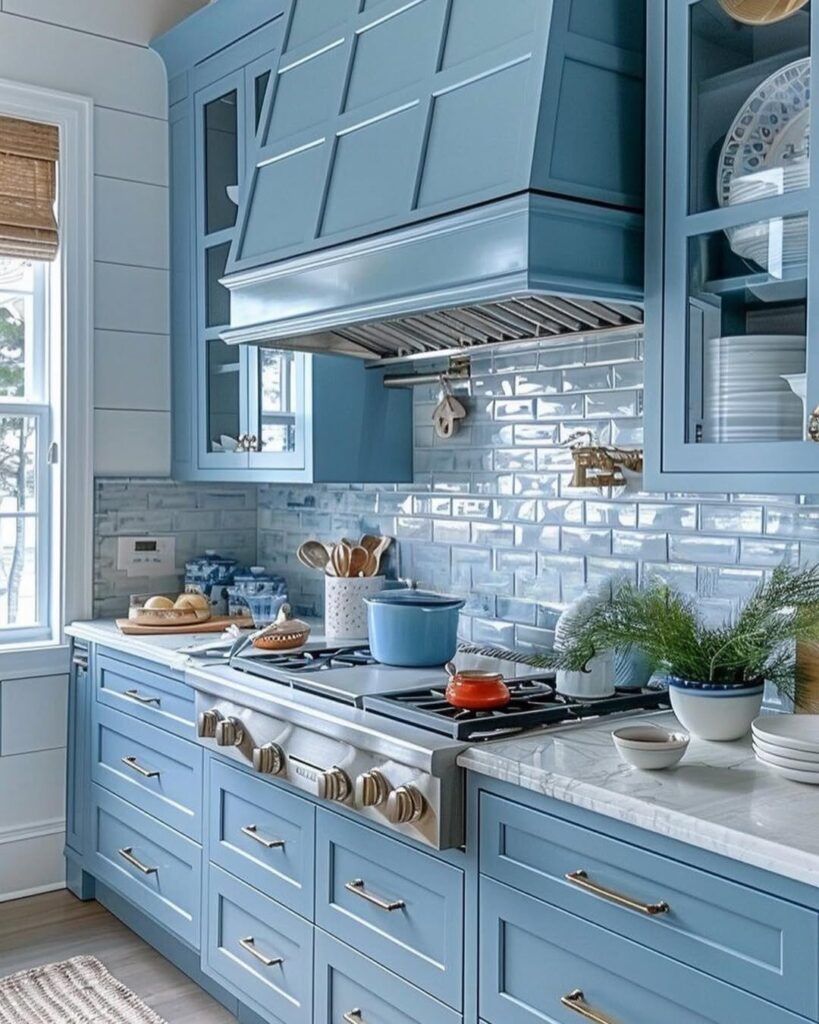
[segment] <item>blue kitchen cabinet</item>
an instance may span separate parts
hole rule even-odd
[[[819,278],[808,270],[819,256],[819,187],[812,183],[809,158],[811,61],[819,28],[809,3],[775,24],[753,26],[734,20],[718,0],[669,0],[648,4],[646,344],[645,431],[647,489],[664,491],[767,492],[804,493],[819,475],[819,446],[810,439],[811,413],[819,402]]]
[[[285,352],[269,348],[226,344],[221,336],[230,325],[231,295],[221,283],[236,233],[238,209],[254,141],[268,106],[279,58],[284,19],[283,5],[238,5],[232,0],[220,0],[220,8],[207,8],[155,43],[169,70],[171,218],[171,332],[173,395],[173,469],[178,479],[229,480],[274,480],[282,482],[401,482],[411,479],[412,395],[384,389],[382,371],[366,369],[360,360]],[[233,8],[237,21],[225,18]]]

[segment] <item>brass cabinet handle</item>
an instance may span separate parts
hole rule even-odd
[[[132,847],[125,847],[118,850],[119,855],[128,863],[142,873],[147,875],[151,874],[158,873],[158,868],[148,866],[139,861],[133,854]]]
[[[124,691],[124,696],[143,705],[155,705],[159,706],[161,702],[159,697],[151,697],[140,694],[138,690],[134,689]]]
[[[406,908],[406,902],[402,900],[387,901],[371,893],[366,890],[364,880],[360,879],[356,879],[345,884],[346,889],[380,909],[391,912]]]
[[[159,778],[161,774],[159,770],[153,770],[145,768],[139,764],[135,756],[126,756],[121,758],[122,763],[137,773],[146,778]]]
[[[670,907],[666,902],[644,903],[604,887],[592,881],[583,869],[565,874],[565,879],[572,884],[588,892],[627,908],[651,916],[670,912]]]
[[[355,1009],[343,1014],[343,1021],[347,1024],[366,1024],[361,1014],[361,1009]]]
[[[281,848],[285,847],[285,841],[280,839],[268,839],[258,833],[256,824],[243,827],[240,830],[243,835],[247,836],[268,849]]]
[[[617,1024],[613,1019],[595,1010],[586,1003],[582,990],[575,990],[570,993],[561,997],[560,1001],[563,1006],[577,1013],[586,1019],[597,1024]]]
[[[243,949],[267,967],[283,964],[284,960],[282,957],[269,957],[259,951],[255,946],[255,939],[251,936],[239,940],[239,944]]]
[[[819,404],[813,410],[808,419],[807,432],[809,440],[813,442],[819,442]]]

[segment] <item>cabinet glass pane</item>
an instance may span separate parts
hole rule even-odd
[[[224,276],[231,243],[226,243],[205,250],[206,327],[221,327],[230,325],[230,291],[220,284],[220,279]]]
[[[236,346],[230,346],[219,340],[207,341],[207,450],[211,452],[233,452],[237,449],[240,432],[241,373],[240,368],[241,350]]]
[[[227,190],[238,185],[238,129],[237,94],[235,90],[206,104],[204,108],[205,130],[205,229],[208,234],[235,226],[237,215],[237,206],[229,197]]]
[[[267,90],[272,73],[268,70],[255,78],[254,87],[254,109],[255,113],[254,120],[254,128],[257,133],[260,126],[262,110]]]
[[[689,212],[697,212],[775,195],[807,187],[810,125],[810,2],[799,6],[797,0],[700,0],[690,5]],[[738,18],[790,10],[790,16],[768,24],[745,24]]]
[[[806,215],[755,222],[689,239],[688,358],[688,443],[713,443],[795,441],[803,439],[806,416],[803,401],[806,367],[807,277],[808,219]]]
[[[260,451],[271,453],[294,452],[296,443],[295,429],[296,363],[293,353],[261,348],[258,353],[259,365],[259,394],[258,398],[259,420],[258,438]]]

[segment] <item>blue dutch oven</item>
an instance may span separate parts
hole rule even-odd
[[[382,591],[365,600],[367,607],[370,647],[373,657],[382,664],[404,667],[430,667],[443,665],[456,655],[459,614],[465,603],[464,599],[416,590],[393,590]]]

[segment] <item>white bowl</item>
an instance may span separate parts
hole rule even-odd
[[[625,762],[640,770],[658,770],[673,766],[681,760],[689,744],[690,736],[681,732],[671,732],[659,726],[648,723],[637,725],[627,725],[614,730],[611,735],[620,756]]]
[[[819,715],[801,715],[773,714],[759,717],[752,724],[753,737],[777,746],[819,755]]]
[[[761,707],[763,695],[762,688],[748,689],[735,693],[728,691],[704,691],[680,688],[672,685],[668,688],[672,709],[682,725],[693,734],[701,739],[713,741],[732,741],[744,737],[748,732]]]
[[[784,768],[800,771],[819,773],[819,761],[803,761],[790,757],[772,753],[763,749],[754,742],[753,747],[757,759],[762,762]]]

